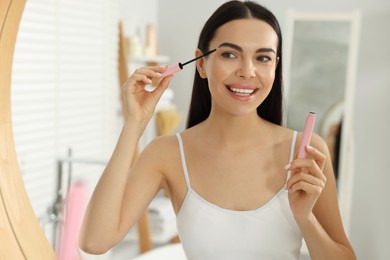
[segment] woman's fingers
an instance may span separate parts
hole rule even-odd
[[[286,169],[292,171],[292,173],[302,171],[302,169],[306,169],[303,171],[308,171],[312,173],[312,175],[323,178],[325,178],[325,177],[322,172],[325,164],[326,158],[326,156],[321,152],[315,148],[307,145],[306,149],[309,155],[311,155],[307,158],[303,159],[296,159],[290,163]]]
[[[304,172],[309,173],[314,176],[318,178],[324,179],[325,177],[323,173],[322,174],[322,170],[316,162],[315,160],[307,158],[308,159],[297,159],[293,161],[288,169],[289,170],[291,170],[293,176],[295,173]]]
[[[135,70],[124,85],[122,90],[125,103],[125,111],[126,121],[131,120],[135,120],[141,122],[148,122],[152,116],[158,101],[168,86],[169,81],[173,77],[168,77],[162,78],[162,73],[168,68],[165,66],[152,66],[148,67],[145,67]],[[158,85],[152,90],[146,88],[147,85],[154,85]]]
[[[161,74],[167,69],[167,66],[146,66],[144,67],[139,68],[133,73],[138,73],[142,74],[151,72],[150,76],[151,75],[152,77],[154,73]]]
[[[159,99],[162,95],[163,93],[167,88],[171,79],[173,78],[173,75],[169,75],[171,76],[164,77],[159,83],[156,88],[152,91],[158,98]]]
[[[166,70],[166,66],[161,67],[157,66],[149,66],[151,67],[146,67],[140,68],[134,71],[134,72],[127,81],[124,86],[123,86],[125,90],[128,89],[134,90],[134,86],[135,88],[139,82],[143,86],[152,84],[152,79],[158,78],[157,79],[162,77],[162,73]]]
[[[308,157],[304,159],[295,159],[287,169],[291,171],[291,176],[287,182],[286,187],[289,192],[289,197],[290,205],[295,217],[301,218],[302,216],[306,216],[312,211],[315,204],[326,184],[327,179],[323,172],[323,169],[325,164],[326,156],[317,149],[307,145],[305,148],[308,154]]]
[[[323,187],[307,182],[303,181],[300,181],[296,183],[289,188],[289,192],[292,193],[299,191],[303,191],[314,198],[316,198],[321,194]]]
[[[307,152],[315,161],[321,170],[322,171],[324,167],[326,159],[326,155],[321,152],[315,148],[311,146],[306,146],[305,148]]]
[[[314,185],[319,186],[321,189],[324,188],[326,181],[326,177],[323,173],[324,163],[325,165],[326,156],[322,153],[316,149],[310,146],[307,146],[306,149],[311,158],[299,159],[294,160],[288,168],[291,172],[291,176],[287,183],[287,188],[289,189],[295,184],[302,181]]]
[[[134,91],[137,85],[137,84],[142,83],[140,84],[144,86],[152,83],[151,79],[145,75],[141,74],[136,74],[136,73],[132,75],[126,83],[124,87],[124,90],[128,90],[132,92]]]
[[[293,174],[289,180],[287,182],[286,189],[290,189],[293,186],[298,183],[303,182],[320,187],[321,189],[325,187],[326,179],[315,177],[317,176],[314,176],[308,172],[298,172],[294,174]]]

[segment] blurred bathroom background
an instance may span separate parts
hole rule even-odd
[[[119,70],[120,22],[124,39],[128,74],[138,67],[148,64],[171,64],[190,59],[194,56],[198,35],[207,18],[224,0],[214,0],[183,1],[177,0],[145,0],[141,1],[111,0],[80,1],[74,0],[28,0],[22,17],[16,45],[12,81],[12,110],[16,146],[21,173],[34,210],[49,240],[56,248],[58,241],[58,228],[62,223],[62,209],[67,189],[74,183],[83,182],[88,195],[92,191],[115,145],[122,123]],[[348,186],[348,205],[343,205],[342,212],[347,215],[346,230],[357,255],[358,259],[390,259],[388,247],[390,243],[390,190],[387,186],[390,182],[390,172],[387,165],[390,143],[390,122],[388,114],[390,101],[390,36],[388,27],[390,23],[390,1],[377,0],[279,1],[263,0],[258,2],[272,10],[279,20],[286,43],[291,29],[290,12],[308,13],[359,13],[359,35],[355,40],[357,53],[352,65],[355,69],[354,78],[351,83],[353,90],[348,97],[349,105],[353,112],[348,120],[353,146],[348,152],[353,153],[353,158],[350,162],[353,170]],[[167,112],[162,127],[158,114],[148,127],[140,144],[140,150],[165,127],[168,134],[184,130],[195,66],[191,63],[180,73],[176,74],[158,107],[159,111]],[[170,242],[175,233],[174,217],[165,200],[157,201],[149,208],[153,246],[157,247]],[[137,231],[133,230],[124,240],[105,255],[99,257],[83,254],[84,259],[130,259],[139,254]],[[287,54],[287,43],[284,47],[286,65],[292,56]]]

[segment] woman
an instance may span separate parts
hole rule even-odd
[[[156,104],[172,77],[161,77],[166,67],[148,67],[137,69],[124,86],[124,94],[126,98],[126,120],[115,150],[94,192],[86,212],[80,243],[84,250],[91,253],[103,253],[123,238],[140,217],[158,191],[163,188],[168,192],[177,216],[178,232],[188,259],[299,259],[302,236],[306,242],[312,259],[355,259],[355,255],[343,229],[338,208],[334,176],[326,143],[316,134],[307,148],[308,159],[293,159],[302,135],[282,126],[282,38],[278,23],[272,12],[253,2],[230,1],[224,4],[209,18],[200,34],[196,57],[210,50],[217,49],[213,53],[198,60],[188,121],[188,129],[177,135],[157,138],[148,145],[131,168],[131,161],[139,139],[154,111]],[[144,91],[144,87],[156,78],[163,78],[152,93]]]

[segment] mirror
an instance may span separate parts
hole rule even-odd
[[[352,123],[358,48],[360,20],[360,13],[356,11],[348,13],[308,13],[289,11],[286,34],[285,90],[286,98],[286,125],[290,128],[302,131],[307,113],[311,111],[315,112],[317,119],[314,132],[320,135],[328,144],[334,167],[339,195],[340,209],[345,228],[348,234],[350,215],[354,158],[353,135]]]
[[[109,72],[115,69],[116,57],[108,53],[115,53],[117,33],[112,25],[116,23],[118,5],[116,1],[87,5],[74,1],[68,5],[59,5],[56,1],[48,3],[29,1],[26,9],[45,12],[45,16],[29,14],[24,17],[24,24],[18,49],[14,68],[15,74],[13,93],[13,112],[21,116],[14,117],[16,137],[28,145],[18,145],[21,169],[27,184],[30,197],[35,203],[34,207],[39,216],[46,213],[47,206],[52,205],[53,197],[46,196],[42,199],[42,195],[54,194],[54,181],[55,159],[66,155],[69,142],[76,156],[96,157],[105,156],[104,151],[110,149],[112,143],[116,141],[116,127],[119,121],[115,116],[120,108],[107,99],[116,101],[116,80]],[[355,66],[348,66],[356,61],[357,40],[350,44],[353,38],[357,38],[359,21],[356,14],[344,14],[327,18],[317,14],[310,16],[292,11],[289,15],[290,22],[286,22],[290,27],[283,31],[292,35],[286,41],[287,61],[292,59],[288,55],[292,56],[294,29],[298,28],[294,21],[303,23],[317,21],[328,23],[340,22],[349,24],[345,28],[350,36],[339,40],[349,46],[346,50],[350,53],[344,56],[346,60],[345,79],[341,88],[346,98],[332,109],[336,112],[324,119],[318,120],[318,126],[330,125],[343,114],[343,131],[339,186],[342,215],[347,229],[349,225],[349,213],[352,178],[353,153],[352,116]],[[286,64],[286,93],[288,98],[293,97],[294,86],[289,83],[290,68],[291,64]],[[74,167],[85,175],[102,171]],[[102,18],[96,15],[105,15],[105,29],[97,28]],[[302,123],[297,123],[297,127],[301,127],[307,110],[299,118]],[[93,48],[87,44],[87,37],[91,37],[94,44]],[[101,125],[102,118],[110,119],[108,123]],[[108,58],[110,62],[105,62],[107,67],[103,66],[101,61]],[[87,64],[88,70],[82,70],[88,60],[93,64]],[[71,18],[77,19],[78,23],[70,23]],[[104,33],[110,35],[107,39],[100,36]],[[101,51],[103,45],[112,49]],[[120,8],[126,11],[127,17],[130,8]],[[208,13],[204,9],[198,15]],[[83,28],[89,33],[80,33]],[[84,27],[82,17],[87,20]],[[79,72],[74,77],[71,72]],[[75,7],[81,10],[73,12]],[[56,61],[63,61],[60,66]],[[43,31],[33,31],[38,28]],[[183,57],[188,54],[184,51]],[[137,10],[132,5],[132,10]],[[54,140],[58,136],[62,137]]]

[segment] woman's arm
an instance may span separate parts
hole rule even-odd
[[[338,206],[336,184],[332,166],[328,149],[326,144],[319,136],[314,135],[311,143],[312,147],[306,147],[310,159],[297,159],[293,161],[290,168],[293,172],[293,175],[288,182],[290,204],[297,222],[300,228],[308,248],[312,260],[323,259],[336,259],[340,260],[345,259],[357,259],[344,231]]]
[[[122,239],[128,231],[139,219],[158,190],[163,179],[162,174],[154,167],[150,166],[147,171],[140,172],[132,169],[132,159],[137,148],[139,140],[154,111],[156,104],[168,85],[170,77],[164,78],[153,92],[146,91],[145,86],[151,83],[151,78],[158,78],[165,68],[161,67],[148,67],[137,70],[129,79],[123,88],[126,104],[125,123],[113,153],[93,193],[86,210],[80,234],[79,243],[81,249],[89,253],[100,254],[105,252]],[[151,153],[146,149],[143,153]]]

